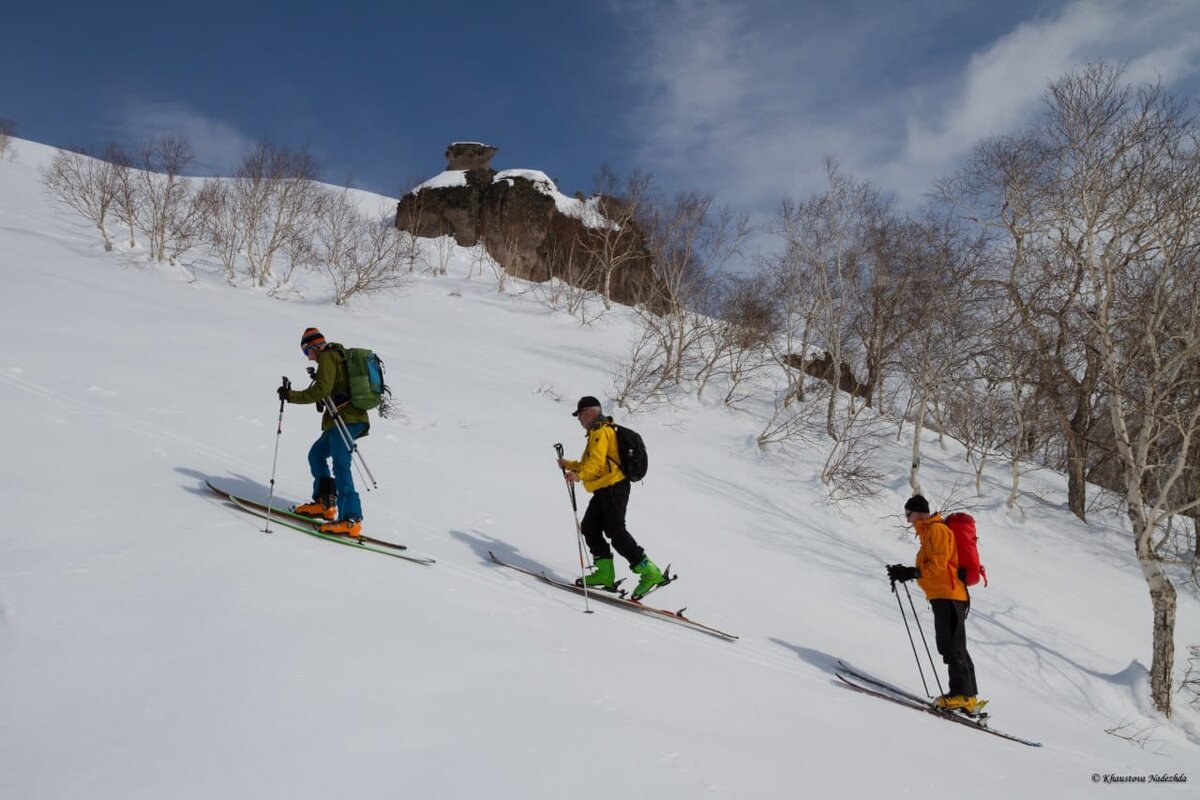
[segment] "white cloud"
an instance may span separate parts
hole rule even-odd
[[[821,188],[823,155],[838,155],[845,168],[914,204],[938,177],[948,175],[979,139],[1021,127],[1031,119],[1049,82],[1090,59],[1129,64],[1129,80],[1196,81],[1200,59],[1200,4],[1189,0],[1079,0],[996,33],[973,53],[964,51],[952,30],[922,48],[908,45],[949,17],[951,6],[932,0],[915,9],[905,4],[848,1],[837,13],[814,5],[767,0],[676,2],[618,2],[613,7],[628,23],[634,57],[628,74],[637,98],[628,118],[632,135],[638,145],[636,161],[667,185],[713,191],[720,202],[761,215],[770,214],[782,194],[803,195]]]
[[[166,133],[175,133],[187,140],[194,150],[196,161],[190,171],[229,176],[256,143],[229,123],[206,116],[184,103],[176,102],[152,102],[137,98],[129,98],[119,105],[120,116],[115,126],[121,139],[134,143],[157,137]]]
[[[885,167],[891,184],[911,185],[949,171],[980,139],[1022,127],[1036,113],[1048,84],[1087,61],[1100,60],[1128,64],[1127,80],[1133,82],[1172,81],[1195,74],[1200,38],[1195,34],[1198,5],[1164,2],[1148,7],[1143,3],[1093,0],[1080,0],[1066,7],[1057,17],[1026,22],[971,57],[960,88],[941,109],[921,109],[922,116],[910,115],[906,127],[906,144],[903,156]],[[1181,25],[1189,16],[1194,24]]]

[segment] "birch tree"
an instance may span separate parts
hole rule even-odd
[[[643,260],[642,243],[637,235],[637,221],[650,201],[652,178],[648,173],[634,171],[622,183],[610,168],[604,166],[596,180],[598,212],[593,220],[584,219],[584,225],[578,239],[578,261],[586,265],[583,269],[596,270],[600,292],[606,311],[612,307],[612,287],[614,278],[624,269]],[[591,276],[581,277],[568,277],[584,286],[591,285]],[[578,263],[573,259],[570,264]]]
[[[173,134],[165,134],[139,147],[135,160],[138,203],[136,213],[137,228],[141,231],[146,240],[150,256],[159,263],[167,263],[179,252],[180,236],[190,235],[193,230],[194,210],[191,181],[183,174],[194,159],[192,148],[184,138]]]
[[[115,201],[115,211],[118,218],[125,227],[128,235],[128,245],[130,249],[137,248],[136,230],[137,220],[137,210],[139,203],[139,185],[132,158],[128,151],[117,143],[112,143],[105,150],[104,157],[112,166],[116,192]]]
[[[859,311],[860,287],[874,271],[870,246],[876,232],[890,213],[890,203],[870,184],[845,174],[836,159],[828,158],[826,162],[826,189],[801,202],[783,204],[780,214],[780,225],[786,238],[785,249],[792,276],[793,289],[810,297],[802,314],[811,339],[825,349],[834,371],[829,381],[835,388],[841,385],[844,365],[862,352],[853,339],[853,321]],[[826,434],[836,442],[839,427],[835,416],[840,394],[835,390],[829,397],[826,407]]]
[[[1016,135],[998,137],[978,145],[965,169],[943,187],[943,194],[954,202],[965,204],[965,212],[988,233],[1000,233],[993,241],[994,263],[986,279],[1002,292],[1020,324],[1020,335],[1031,343],[1036,359],[1039,399],[1052,415],[1066,450],[1065,469],[1068,481],[1068,508],[1079,518],[1086,521],[1087,492],[1086,477],[1092,429],[1098,420],[1099,368],[1093,344],[1094,332],[1082,323],[1079,313],[1084,276],[1076,263],[1061,258],[1050,243],[1059,196],[1056,146],[1047,130],[1036,127]]]
[[[690,192],[678,194],[671,203],[646,203],[639,224],[644,233],[659,281],[656,295],[647,298],[637,307],[644,333],[630,353],[630,358],[639,362],[618,367],[616,386],[619,406],[626,408],[650,398],[663,399],[691,376],[705,322],[700,310],[707,308],[716,278],[732,258],[739,253],[750,229],[747,219],[724,208],[715,208],[713,196]]]
[[[241,230],[242,247],[250,276],[258,286],[265,286],[271,277],[276,258],[303,241],[307,241],[315,214],[319,213],[324,196],[316,182],[319,171],[315,160],[306,150],[292,151],[264,141],[259,143],[235,171],[232,191]]]
[[[101,235],[105,251],[110,251],[114,248],[106,226],[109,213],[113,210],[117,195],[117,187],[113,164],[94,152],[86,150],[59,150],[42,173],[43,182],[52,197],[78,213],[94,225]]]
[[[1122,69],[1095,64],[1054,84],[1049,91],[1049,133],[1054,137],[1065,189],[1051,242],[1084,274],[1081,314],[1091,332],[1122,474],[1135,551],[1153,605],[1153,659],[1150,671],[1152,701],[1161,712],[1171,714],[1176,593],[1156,546],[1158,533],[1171,517],[1200,508],[1200,500],[1191,491],[1190,449],[1200,436],[1200,153],[1200,131],[1188,106],[1164,93],[1159,86],[1132,87],[1124,83]]]
[[[12,154],[11,143],[12,137],[15,136],[17,128],[16,122],[11,119],[4,117],[0,117],[0,161]]]
[[[981,222],[1007,232],[1007,274],[999,281],[1038,358],[1039,392],[1054,413],[1067,449],[1070,509],[1084,519],[1084,480],[1089,436],[1103,413],[1110,427],[1138,565],[1149,591],[1153,611],[1150,677],[1152,701],[1165,715],[1171,712],[1176,594],[1163,564],[1161,532],[1174,515],[1196,512],[1194,445],[1200,437],[1200,137],[1191,106],[1168,95],[1158,86],[1129,86],[1120,68],[1094,63],[1050,85],[1041,117],[1020,136],[991,141],[978,150],[962,182],[982,204]]]
[[[972,323],[977,304],[972,279],[977,272],[982,254],[982,243],[955,228],[949,220],[930,216],[923,221],[918,273],[913,276],[910,291],[905,298],[906,313],[914,323],[911,332],[898,349],[898,359],[912,394],[913,420],[912,445],[909,479],[911,491],[923,494],[920,481],[921,453],[921,438],[931,406],[941,393],[950,389],[956,374],[967,364],[972,353],[971,340],[977,326]]]
[[[408,277],[403,269],[409,255],[405,245],[413,240],[400,234],[382,209],[376,218],[360,212],[348,195],[348,188],[329,196],[316,217],[312,247],[308,255],[309,259],[329,277],[336,305],[346,305],[353,296],[402,287]]]

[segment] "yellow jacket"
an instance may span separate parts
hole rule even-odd
[[[586,490],[592,492],[611,486],[626,478],[619,465],[619,453],[615,430],[611,424],[611,417],[600,417],[587,432],[587,444],[583,454],[579,460],[564,460],[565,469],[574,472],[581,479]]]
[[[943,521],[941,516],[936,514],[926,519],[919,519],[912,521],[921,544],[916,559],[916,566],[920,571],[918,582],[929,600],[939,599],[968,600],[967,587],[957,578],[958,556],[954,534]]]

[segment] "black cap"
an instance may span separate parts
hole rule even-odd
[[[925,497],[919,494],[911,497],[905,504],[904,509],[906,512],[929,513],[930,509],[929,503]]]
[[[576,411],[571,415],[577,417],[583,409],[595,407],[598,408],[602,407],[600,401],[596,398],[592,396],[583,396],[578,401]]]

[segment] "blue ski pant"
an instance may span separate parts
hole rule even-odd
[[[313,497],[319,497],[322,480],[332,477],[336,486],[339,519],[362,519],[363,515],[360,499],[354,484],[351,461],[352,455],[336,425],[322,433],[309,450],[308,456],[311,472],[314,480]],[[367,423],[351,423],[346,426],[352,441],[362,435]],[[332,476],[329,467],[328,461],[332,461]]]

